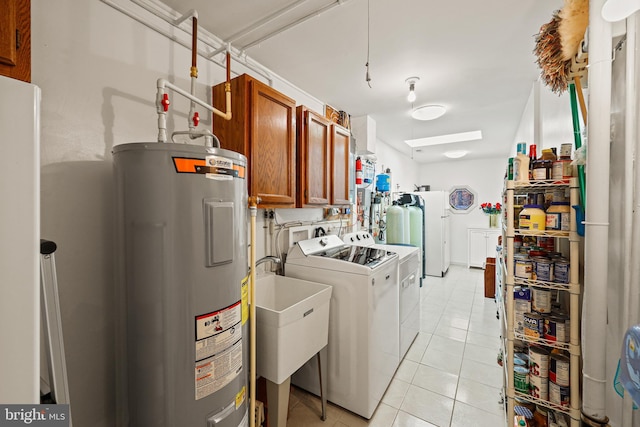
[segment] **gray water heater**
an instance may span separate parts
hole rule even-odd
[[[224,149],[172,143],[132,143],[115,146],[113,152],[116,187],[116,236],[118,284],[116,288],[118,425],[136,427],[235,427],[248,425],[248,388],[247,223],[246,157]]]

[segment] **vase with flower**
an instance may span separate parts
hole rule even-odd
[[[480,204],[480,209],[489,216],[489,228],[498,228],[498,219],[501,212],[502,205],[498,202],[494,204],[488,202]]]

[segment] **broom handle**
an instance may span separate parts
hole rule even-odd
[[[580,132],[580,127],[577,108],[576,93],[576,89],[574,83],[569,83],[569,87],[571,107],[573,124],[575,149],[578,149],[582,147]],[[586,183],[584,165],[578,165],[578,174],[580,191],[581,201],[581,206],[584,212],[586,204],[586,192],[585,194]]]
[[[581,78],[578,76],[574,76],[574,81],[580,107],[585,127],[587,126],[587,111],[582,88],[581,83]]]

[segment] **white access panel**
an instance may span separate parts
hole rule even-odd
[[[0,198],[2,205],[0,212],[0,293],[0,349],[0,402],[4,404],[38,404],[40,388],[40,263],[40,164],[39,151],[40,129],[40,87],[0,75],[0,133],[2,141],[2,155],[0,159]]]

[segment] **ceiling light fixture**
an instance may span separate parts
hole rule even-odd
[[[411,114],[412,118],[424,121],[437,119],[446,113],[446,108],[441,105],[424,105],[426,106],[419,107],[413,110]]]
[[[416,100],[415,85],[416,82],[420,80],[419,77],[410,77],[406,79],[406,83],[409,84],[409,92],[407,98],[408,101],[412,103]]]
[[[478,130],[479,131],[474,131],[454,134],[450,134],[431,137],[414,139],[409,140],[405,140],[405,143],[411,147],[416,147],[436,145],[444,144],[467,141],[477,140],[482,139],[482,132]]]
[[[451,151],[448,151],[444,153],[445,156],[449,158],[455,159],[463,157],[467,154],[470,153],[466,150],[455,150]]]

